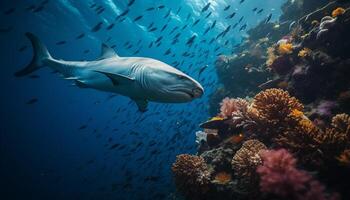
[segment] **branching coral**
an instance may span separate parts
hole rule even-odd
[[[262,150],[268,149],[267,148],[264,144],[257,140],[249,140],[245,142],[244,142],[242,146],[236,153],[233,158],[231,163],[236,175],[242,180],[249,183],[256,179],[256,167],[262,163],[259,153]]]
[[[311,55],[312,52],[311,49],[307,48],[303,48],[303,49],[299,51],[298,56],[302,58],[306,57]]]
[[[281,149],[279,150],[273,150],[265,151],[261,153],[261,157],[263,161],[263,165],[257,168],[257,172],[260,176],[260,188],[262,192],[266,193],[270,193],[278,196],[282,198],[301,200],[325,200],[329,197],[325,194],[324,187],[322,184],[315,180],[305,171],[300,170],[296,168],[296,164],[297,160],[285,149]]]
[[[205,193],[207,191],[208,185],[210,182],[210,172],[203,158],[198,156],[194,156],[186,154],[182,154],[177,156],[176,162],[172,165],[172,170],[174,174],[177,187],[185,196],[191,199],[200,199],[200,195]]]
[[[237,111],[239,111],[246,108],[249,104],[246,100],[239,98],[237,99],[229,98],[225,97],[220,104],[220,112],[219,116],[225,118],[231,118],[233,113]]]
[[[350,167],[350,149],[347,149],[343,151],[337,159],[339,162],[339,164],[347,167]]]

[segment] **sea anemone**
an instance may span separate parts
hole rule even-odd
[[[219,172],[215,175],[214,180],[213,182],[218,184],[225,185],[231,181],[232,179],[231,174],[224,171],[220,172]]]
[[[207,192],[208,186],[210,182],[210,172],[203,158],[199,156],[194,156],[186,154],[182,154],[177,156],[175,163],[172,166],[172,171],[174,175],[176,185],[180,192],[190,199],[201,199],[201,195]]]
[[[278,52],[280,55],[284,55],[293,53],[293,45],[291,43],[285,42],[283,42],[279,44],[278,48]]]
[[[280,197],[284,199],[306,200],[325,200],[329,197],[325,194],[324,187],[322,184],[312,178],[306,171],[300,170],[296,168],[297,161],[288,151],[284,149],[274,150],[264,151],[260,154],[263,161],[263,164],[257,168],[257,172],[260,176],[260,188],[261,192],[266,193],[273,194]]]
[[[346,11],[344,8],[340,7],[337,8],[332,11],[332,17],[334,17],[334,18],[344,14]]]
[[[262,150],[268,149],[267,148],[264,144],[257,140],[247,140],[247,141],[243,143],[242,147],[237,151],[233,158],[231,163],[236,175],[241,179],[249,179],[254,177],[255,173],[256,167],[262,163],[259,153]]]

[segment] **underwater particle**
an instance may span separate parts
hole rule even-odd
[[[230,173],[223,171],[221,172],[219,172],[215,175],[214,180],[213,182],[218,184],[225,185],[231,181],[232,179],[232,177]]]
[[[304,57],[310,56],[311,54],[311,49],[307,48],[303,48],[303,49],[299,51],[298,56],[303,58]]]
[[[293,45],[291,43],[285,42],[283,42],[279,44],[278,48],[278,52],[280,55],[284,55],[293,53]]]
[[[337,8],[332,11],[332,17],[334,18],[344,14],[346,11],[344,8],[340,7]]]
[[[201,199],[201,195],[203,195],[207,192],[208,188],[208,184],[210,183],[210,172],[203,158],[199,156],[195,156],[186,154],[182,154],[177,156],[175,163],[172,166],[172,171],[174,175],[176,185],[178,190],[184,194],[184,196],[190,199]]]
[[[337,158],[337,161],[338,159],[340,165],[348,167],[350,167],[350,149],[347,149],[343,151]]]
[[[258,165],[262,164],[262,161],[260,157],[259,152],[262,150],[266,150],[267,148],[263,143],[259,141],[254,139],[255,140],[247,140],[247,141],[243,143],[242,147],[237,151],[233,158],[231,162],[232,168],[233,168],[235,173],[239,178],[239,179],[243,179],[249,182],[253,179],[255,178],[256,174],[255,172]]]

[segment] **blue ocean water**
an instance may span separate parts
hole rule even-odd
[[[272,12],[272,21],[277,21],[283,0],[268,0],[264,1],[248,0],[242,3],[238,0],[181,0],[175,1],[135,0],[132,4],[126,0],[59,0],[39,1],[24,0],[7,1],[1,0],[0,5],[1,12],[0,31],[1,48],[0,53],[1,62],[0,85],[2,93],[0,106],[1,110],[1,199],[171,199],[175,190],[170,169],[171,165],[179,153],[196,153],[195,134],[199,124],[208,118],[208,97],[219,84],[216,77],[214,63],[219,54],[230,54],[236,45],[246,38],[246,30],[255,26]],[[33,73],[38,76],[18,78],[12,74],[28,64],[32,57],[32,49],[29,41],[23,34],[27,32],[35,33],[47,46],[51,54],[56,58],[67,60],[93,60],[100,56],[101,42],[113,47],[120,56],[141,56],[155,58],[176,67],[199,81],[205,89],[205,96],[189,103],[177,104],[150,103],[148,111],[144,113],[139,112],[136,106],[129,98],[90,89],[81,89],[71,85],[71,81],[65,80],[46,67]],[[244,17],[237,27],[229,32],[222,38],[209,42],[228,27],[237,23],[240,17]],[[185,43],[196,34],[195,44],[190,47]],[[95,32],[91,31],[98,22],[102,22],[102,28]],[[177,33],[181,33],[177,44],[170,44]],[[253,8],[265,9],[261,14],[252,13]],[[163,36],[159,46],[149,44]],[[206,34],[203,32],[216,21],[215,27]],[[116,18],[128,8],[129,12],[123,17]],[[211,3],[207,11],[201,12],[208,2]],[[236,16],[231,19],[226,17],[236,11]],[[200,75],[199,72],[205,65],[209,65]],[[172,54],[164,55],[170,47]],[[247,29],[238,31],[246,23]],[[80,39],[75,38],[84,33],[84,37]],[[182,56],[186,51],[192,56]],[[152,33],[149,27],[157,27]],[[139,16],[143,16],[140,20],[133,22]],[[146,8],[157,8],[149,12]],[[167,24],[165,31],[160,30]],[[199,19],[198,25],[192,25]],[[229,10],[223,11],[230,4]]]

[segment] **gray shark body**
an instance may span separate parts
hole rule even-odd
[[[203,95],[204,90],[198,82],[182,72],[160,61],[151,58],[135,57],[119,57],[114,50],[103,44],[101,57],[93,61],[69,61],[57,60],[51,57],[46,48],[37,37],[30,33],[25,34],[30,40],[33,46],[34,52],[34,56],[32,62],[25,68],[15,73],[16,76],[24,76],[44,66],[47,66],[60,73],[67,79],[72,80],[79,88],[90,88],[120,94],[129,97],[136,102],[140,111],[146,111],[148,101],[167,103],[177,103],[188,102]]]

